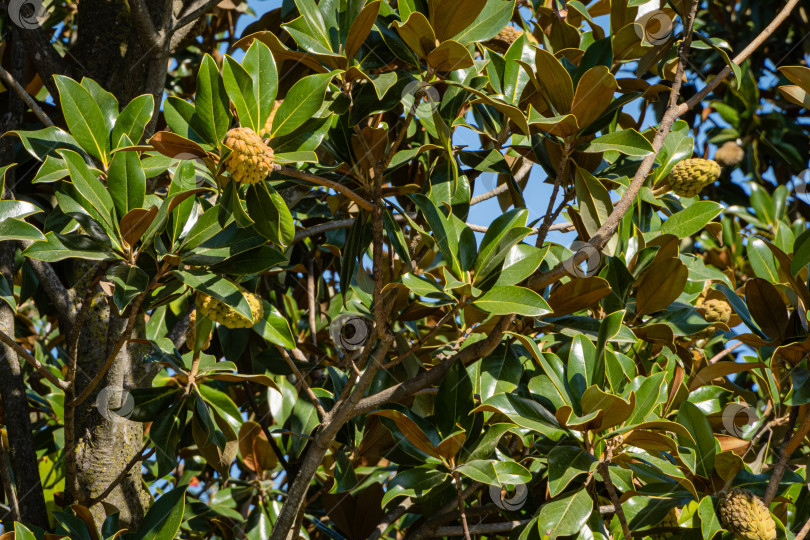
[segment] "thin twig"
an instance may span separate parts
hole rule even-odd
[[[542,225],[539,229],[535,245],[541,248],[543,244],[555,218],[553,212],[557,197],[563,181],[563,175],[569,160],[571,151],[570,143],[566,142],[563,152],[563,156],[559,163],[554,182],[554,186],[549,201]]]
[[[89,508],[102,501],[126,478],[131,470],[136,464],[149,458],[155,453],[156,448],[152,448],[147,451],[148,445],[148,441],[130,460],[125,467],[119,474],[105,489],[101,494],[86,501],[86,506]]]
[[[52,373],[32,355],[18,344],[15,340],[0,330],[0,340],[8,346],[15,350],[18,355],[22,357],[45,378],[59,388],[64,390],[69,387],[67,382],[57,377]]]
[[[292,359],[284,348],[280,346],[276,346],[284,359],[296,377],[300,382],[310,400],[316,409],[320,420],[323,421],[326,416],[326,412],[323,408],[320,402],[306,381],[305,377],[300,371]]]
[[[612,450],[608,449],[606,459],[600,462],[598,467],[616,514],[620,521],[625,538],[629,540],[631,537],[631,531],[614,486],[610,477],[609,464],[612,457]]]
[[[189,7],[190,13],[182,16],[173,27],[172,32],[173,33],[181,29],[185,26],[203,16],[212,8],[222,1],[220,0],[203,0]]]
[[[800,0],[789,0],[782,9],[759,35],[733,59],[734,64],[739,65],[749,57],[784,21],[798,4]],[[725,66],[708,84],[684,103],[679,106],[678,111],[679,117],[699,103],[733,72],[729,66]]]
[[[32,111],[43,124],[50,127],[55,125],[39,106],[33,98],[14,78],[10,73],[1,66],[0,67],[0,78],[6,85],[11,87]]]
[[[466,534],[469,539],[469,534],[482,535],[490,535],[494,533],[503,533],[510,532],[519,527],[527,524],[531,520],[517,520],[506,522],[480,524],[471,526],[466,530]],[[445,526],[437,528],[433,535],[435,537],[458,536],[465,535],[465,528],[456,526]]]
[[[800,531],[796,535],[794,540],[804,540],[804,539],[810,532],[810,519],[809,517],[807,521]]]
[[[787,465],[787,461],[800,445],[810,430],[810,414],[806,414],[799,428],[793,434],[793,427],[798,416],[798,407],[793,407],[791,411],[791,418],[789,423],[789,427],[786,433],[777,463],[774,468],[765,493],[764,500],[766,507],[770,505],[778,491],[779,485]]]
[[[710,365],[715,363],[728,355],[743,344],[742,342],[739,342],[727,348],[726,348],[714,356],[710,359],[706,362]]]
[[[11,473],[11,465],[9,457],[8,450],[5,445],[2,436],[0,436],[0,474],[5,490],[6,499],[10,505],[11,521],[19,521],[21,518],[19,503],[16,492]]]
[[[303,180],[320,186],[329,188],[341,193],[366,211],[373,212],[373,205],[368,201],[347,187],[337,182],[319,176],[295,169],[275,164],[275,170],[283,175]]]
[[[439,331],[446,321],[455,315],[462,306],[463,305],[460,301],[440,319],[428,332],[428,333],[418,339],[416,343],[405,352],[400,354],[393,360],[383,365],[383,369],[391,369],[417,350],[429,339]]]
[[[464,536],[466,540],[471,540],[470,531],[467,521],[467,517],[465,511],[464,493],[462,487],[460,475],[457,471],[453,471],[453,477],[457,488],[458,506]]]
[[[66,335],[70,335],[74,324],[76,315],[75,298],[75,294],[72,290],[68,290],[62,282],[56,272],[50,264],[33,258],[26,258],[37,277],[40,284],[54,304],[59,318],[60,326],[60,331]],[[19,245],[23,251],[32,245],[33,241],[19,241]]]
[[[378,540],[390,525],[394,523],[402,517],[415,503],[411,498],[406,498],[386,514],[369,537],[368,540]]]
[[[509,188],[508,184],[504,183],[489,191],[477,196],[471,198],[469,205],[473,206],[497,196],[498,195],[507,191]]]

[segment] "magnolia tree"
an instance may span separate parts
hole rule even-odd
[[[241,30],[256,5],[235,0],[31,2],[4,3],[0,108],[0,345],[2,539],[311,538],[678,538],[802,539],[810,529],[807,434],[810,430],[808,174],[810,70],[806,67],[808,12],[797,0],[726,1],[354,0],[287,0]]]

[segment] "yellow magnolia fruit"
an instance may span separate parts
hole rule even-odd
[[[242,287],[237,285],[237,287],[247,300],[251,309],[252,318],[248,319],[226,304],[210,296],[198,291],[196,301],[196,306],[198,311],[213,321],[221,324],[229,328],[250,328],[260,320],[264,314],[263,307],[260,299],[255,295],[247,291]]]
[[[735,166],[744,160],[745,154],[745,150],[735,141],[727,141],[715,152],[715,160],[722,166]]]
[[[678,508],[672,508],[661,523],[656,527],[678,527],[678,522],[680,514]],[[664,540],[673,536],[673,532],[663,532],[665,533],[653,534],[649,537],[654,540]]]
[[[704,319],[708,322],[717,322],[728,323],[731,315],[731,307],[729,303],[723,300],[717,299],[710,299],[704,301],[701,305],[704,310]]]
[[[189,350],[194,350],[194,348],[196,337],[197,315],[197,310],[192,310],[189,320],[189,325],[186,331],[185,338],[186,336],[186,344]],[[209,334],[205,344],[202,348],[202,350],[206,350],[210,346],[211,340],[211,335]]]
[[[241,127],[232,129],[227,132],[223,144],[232,151],[225,162],[225,170],[229,172],[235,181],[239,183],[254,184],[263,180],[273,171],[274,154],[272,149],[264,143],[260,136],[249,128]]]
[[[763,501],[749,490],[742,488],[735,488],[723,496],[719,502],[718,513],[721,523],[728,530],[739,540],[776,540],[776,525]]]
[[[509,48],[524,32],[510,25],[506,25],[496,36],[485,43],[486,46],[491,49],[500,54],[505,54]],[[526,37],[530,42],[537,43],[537,40],[529,33],[525,33]]]
[[[700,158],[692,158],[681,161],[674,166],[668,177],[668,182],[673,192],[682,197],[694,197],[706,186],[714,182],[720,176],[721,168],[717,162]]]

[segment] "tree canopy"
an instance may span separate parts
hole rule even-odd
[[[285,0],[272,6],[236,0],[9,1],[0,10],[0,357],[0,516],[4,539],[419,539],[437,537],[537,539],[723,538],[800,540],[810,534],[810,335],[808,331],[810,243],[810,80],[807,6],[798,1],[650,0]]]

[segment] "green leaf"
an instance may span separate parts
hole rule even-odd
[[[217,148],[229,129],[232,117],[228,97],[216,63],[210,55],[204,54],[197,77],[197,90],[194,115],[191,119],[191,126],[203,139],[207,143]]]
[[[568,536],[577,534],[585,524],[593,508],[593,500],[586,489],[581,489],[574,495],[550,502],[541,507],[538,517],[537,526],[541,535],[552,540],[560,536]]]
[[[503,346],[496,349],[494,353],[484,358],[481,364],[479,382],[479,390],[482,401],[498,393],[508,393],[517,388],[523,371],[521,363],[508,347]]]
[[[457,247],[456,237],[449,234],[446,224],[445,218],[433,201],[423,194],[412,194],[410,197],[424,216],[432,231],[433,238],[438,245],[442,255],[450,269],[458,277],[461,272],[459,263],[456,255]]]
[[[807,264],[810,264],[810,229],[803,231],[795,240],[793,247],[793,259],[792,259],[790,271],[793,276],[797,275]]]
[[[288,320],[282,316],[276,307],[263,300],[262,301],[265,316],[252,327],[262,338],[274,344],[284,347],[292,349],[296,347],[296,342],[289,324]]]
[[[158,477],[162,478],[174,469],[177,465],[176,450],[179,444],[182,432],[186,425],[187,410],[185,397],[178,402],[172,403],[154,422],[148,433],[157,450]],[[155,507],[153,505],[150,511]]]
[[[85,259],[97,261],[115,259],[116,255],[107,248],[89,237],[82,235],[58,235],[53,232],[48,232],[43,240],[37,241],[23,252],[24,256],[47,262],[55,262],[70,258]]]
[[[699,201],[686,208],[670,216],[663,224],[661,228],[661,234],[671,234],[680,238],[686,238],[700,231],[709,222],[722,212],[724,206],[715,202],[709,201]]]
[[[266,245],[262,245],[250,250],[235,255],[217,264],[210,269],[218,273],[241,275],[245,275],[260,274],[272,268],[283,264],[288,261],[284,255],[276,249]]]
[[[520,426],[537,432],[555,440],[567,433],[560,428],[556,419],[550,412],[537,402],[526,399],[510,393],[497,394],[486,400],[472,412],[486,411],[502,413],[508,417],[511,421]]]
[[[207,272],[201,269],[190,269],[186,270],[176,270],[172,271],[173,275],[182,282],[193,289],[198,290],[222,302],[246,318],[252,320],[252,315],[251,310],[247,300],[239,289],[231,282],[215,274]]]
[[[114,149],[125,146],[129,144],[138,144],[143,136],[145,128],[151,119],[154,108],[154,97],[150,94],[144,94],[133,99],[124,109],[118,117],[113,128],[111,138]],[[122,143],[121,138],[124,134],[132,143]]]
[[[128,305],[140,294],[147,290],[149,283],[149,276],[141,268],[124,263],[113,266],[109,269],[106,276],[107,280],[112,281],[114,285],[113,302],[121,315]]]
[[[434,408],[436,412],[435,424],[440,434],[444,437],[448,437],[457,431],[459,426],[467,432],[472,425],[473,418],[470,413],[474,406],[473,387],[466,369],[459,363],[454,363],[444,378],[436,395]]]
[[[397,224],[388,208],[385,208],[383,215],[383,222],[386,234],[394,250],[400,258],[405,264],[407,268],[411,268],[411,260],[408,246],[405,240],[401,227]]]
[[[551,308],[539,294],[527,288],[510,285],[502,285],[494,287],[473,302],[475,306],[489,313],[496,315],[509,315],[513,314],[538,317],[552,312]]]
[[[7,305],[11,308],[12,312],[16,312],[17,308],[16,301],[14,297],[12,287],[10,287],[4,276],[0,273],[0,300],[4,301]],[[1,224],[0,228],[2,228]]]
[[[542,262],[548,252],[549,247],[539,248],[523,243],[518,243],[509,250],[498,275],[495,285],[514,285],[521,282],[535,272]]]
[[[114,211],[114,204],[110,194],[98,178],[95,178],[80,155],[69,150],[60,150],[59,153],[66,162],[75,191],[82,197],[77,200],[88,213],[103,225],[109,234],[113,236],[116,229],[113,219]]]
[[[596,348],[592,341],[582,334],[577,334],[572,341],[569,354],[567,376],[572,395],[581,397],[587,388],[594,384],[598,384],[597,380],[603,380],[604,376],[604,365],[597,366],[596,357]],[[597,367],[602,367],[601,373],[597,373]]]
[[[146,177],[137,152],[124,151],[114,153],[109,167],[107,181],[110,196],[117,215],[124,216],[130,210],[143,207],[145,196]],[[129,138],[123,134],[123,140],[125,145],[131,144]]]
[[[640,133],[634,129],[629,129],[603,135],[591,141],[587,147],[582,151],[588,153],[596,153],[608,151],[617,151],[625,155],[642,157],[654,152],[651,143]]]
[[[515,245],[517,244],[530,233],[531,229],[525,227],[528,217],[528,212],[524,207],[511,210],[496,218],[490,225],[481,242],[475,263],[475,283],[479,284],[484,281],[487,276],[496,271]]]
[[[700,500],[698,507],[698,514],[700,518],[701,530],[703,538],[711,539],[715,537],[716,534],[722,531],[723,527],[719,520],[715,510],[713,498],[711,496],[707,496]]]
[[[249,186],[247,197],[247,206],[248,214],[254,222],[253,226],[256,231],[266,238],[279,245],[284,246],[290,245],[294,239],[295,229],[292,216],[287,204],[277,191],[264,182]]]
[[[78,152],[83,152],[75,138],[58,127],[52,126],[34,131],[9,131],[4,135],[15,135],[19,137],[24,147],[28,153],[41,162],[49,155],[54,156],[59,148],[66,148]]]
[[[86,152],[100,161],[102,165],[106,168],[110,145],[109,138],[110,132],[107,128],[105,117],[92,95],[85,87],[68,77],[57,75],[53,78],[59,92],[59,97],[64,118],[70,132],[82,148]]]
[[[119,113],[118,101],[113,94],[107,91],[103,88],[95,81],[87,77],[83,77],[81,81],[81,86],[87,90],[93,98],[100,110],[105,121],[106,130],[105,133],[109,134],[112,130]]]
[[[37,539],[33,532],[21,523],[14,521],[14,531],[13,538],[16,540],[37,540]]]
[[[188,487],[184,485],[170,490],[157,499],[149,509],[144,517],[140,527],[133,537],[133,540],[172,540],[179,530],[182,521],[185,508],[185,493]]]
[[[242,66],[250,76],[253,82],[252,95],[258,105],[257,124],[257,133],[261,133],[274,105],[278,87],[278,81],[277,68],[272,54],[267,45],[257,39],[249,48],[242,61]]]
[[[454,40],[466,45],[467,43],[485,41],[490,39],[496,35],[507,25],[510,20],[515,7],[515,0],[486,0],[486,3],[472,23],[467,26],[452,38]]]
[[[587,171],[577,166],[575,178],[575,186],[581,219],[588,233],[593,235],[606,222],[613,209],[613,204],[608,191],[603,184]]]
[[[126,416],[129,420],[137,422],[148,422],[157,420],[157,418],[165,414],[171,405],[182,393],[182,389],[171,386],[159,386],[161,387],[139,388],[134,388],[128,391],[133,399],[133,408]]]
[[[315,54],[322,53],[330,54],[332,51],[331,43],[327,34],[327,29],[323,17],[314,0],[296,0],[296,6],[301,14],[297,19],[283,26],[293,37],[301,47]]]
[[[339,71],[309,75],[297,81],[289,91],[274,117],[271,134],[274,138],[290,133],[310,119],[322,106],[327,88],[333,77],[337,75]]]
[[[0,241],[13,240],[40,241],[47,239],[38,228],[20,219],[7,217],[0,221]]]
[[[727,52],[721,48],[710,39],[704,36],[699,32],[695,32],[694,35],[697,39],[705,43],[717,52],[723,59],[726,64],[733,72],[737,86],[738,87],[740,86],[742,73],[741,67],[734,62],[729,56]]]
[[[259,105],[253,93],[254,82],[246,70],[230,56],[226,55],[224,61],[222,72],[225,88],[230,99],[234,104],[241,126],[250,128],[258,134],[263,126],[258,125]]]
[[[586,474],[594,469],[599,462],[593,455],[579,447],[561,445],[553,447],[548,455],[548,478],[549,496],[555,497],[564,491],[567,486],[578,476]]]
[[[478,482],[499,487],[509,485],[514,485],[525,484],[531,481],[532,475],[525,467],[514,461],[491,460],[477,460],[471,461],[457,467],[456,471]]]
[[[399,471],[389,483],[385,494],[381,503],[384,507],[389,501],[401,496],[420,497],[424,495],[431,489],[439,485],[447,479],[449,475],[445,472],[436,469],[432,466],[422,466],[403,471]]]
[[[752,236],[748,241],[746,248],[747,257],[756,276],[767,280],[773,283],[778,283],[780,280],[774,256],[763,240]]]
[[[678,413],[678,422],[684,426],[692,435],[694,441],[678,436],[679,444],[693,450],[696,455],[696,467],[691,471],[705,478],[710,477],[715,465],[716,447],[716,442],[711,428],[704,412],[691,402],[686,401],[681,404]]]

